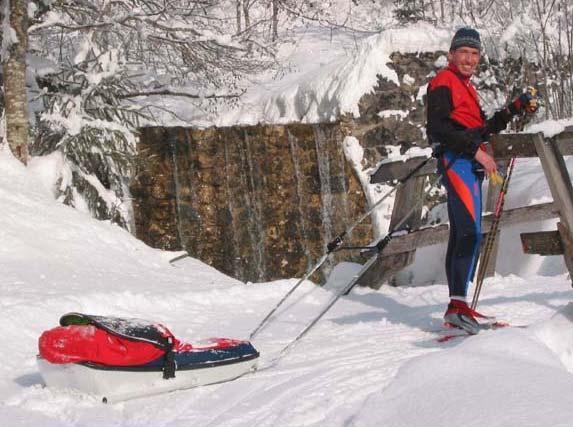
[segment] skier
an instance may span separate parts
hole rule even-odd
[[[477,92],[470,80],[476,72],[480,60],[481,50],[480,34],[474,29],[465,27],[458,30],[453,37],[448,55],[448,66],[437,74],[428,84],[427,99],[427,135],[438,159],[438,169],[447,191],[447,205],[450,224],[450,233],[446,258],[446,270],[450,300],[444,318],[446,324],[464,329],[471,333],[477,333],[479,325],[476,319],[480,314],[470,308],[466,301],[469,284],[473,279],[479,254],[481,235],[481,186],[485,173],[490,177],[497,177],[496,163],[493,157],[486,152],[485,147],[490,135],[502,131],[515,115],[525,112],[534,112],[537,108],[537,99],[534,90],[528,90],[516,99],[507,107],[497,112],[487,120],[479,104]]]

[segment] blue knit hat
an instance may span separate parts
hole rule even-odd
[[[464,27],[457,30],[451,42],[450,50],[453,51],[461,47],[466,47],[475,48],[481,51],[481,42],[479,33],[475,29],[468,27]]]

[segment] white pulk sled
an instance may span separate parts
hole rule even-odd
[[[218,383],[238,378],[254,369],[259,354],[248,341],[216,338],[193,344],[180,342],[162,325],[138,319],[128,319],[89,315],[78,313],[70,313],[61,317],[59,326],[43,333],[39,341],[40,353],[37,360],[41,375],[46,385],[50,387],[75,390],[98,397],[104,402],[115,402],[204,385]]]

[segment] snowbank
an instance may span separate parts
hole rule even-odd
[[[424,52],[448,49],[452,34],[450,29],[438,29],[431,25],[421,22],[405,28],[388,29],[374,36],[367,36],[340,30],[326,33],[322,30],[307,29],[299,34],[293,46],[284,46],[279,55],[288,71],[278,79],[276,73],[266,73],[254,77],[235,108],[223,107],[215,114],[196,107],[187,100],[161,98],[153,100],[177,113],[178,120],[171,115],[158,113],[161,121],[167,126],[195,126],[199,127],[268,124],[282,124],[295,122],[310,123],[334,121],[343,113],[350,113],[358,117],[358,100],[376,85],[378,74],[399,84],[396,72],[386,65],[391,62],[389,55],[393,52]]]
[[[573,345],[572,323],[573,319],[573,304],[570,303],[551,319],[536,327],[521,330],[516,328],[498,331],[472,338],[451,349],[415,359],[405,364],[388,388],[370,397],[352,424],[357,427],[383,425],[417,427],[452,425],[502,427],[570,426],[573,415],[573,378],[571,374]]]

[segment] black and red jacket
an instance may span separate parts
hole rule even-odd
[[[486,119],[484,113],[479,104],[478,95],[476,90],[468,77],[462,75],[452,63],[448,67],[439,72],[428,84],[427,97],[427,135],[431,145],[439,144],[441,150],[449,150],[459,154],[466,154],[473,157],[482,143],[486,141],[491,133],[497,133],[506,128],[513,115],[506,109],[498,111],[490,119]]]

